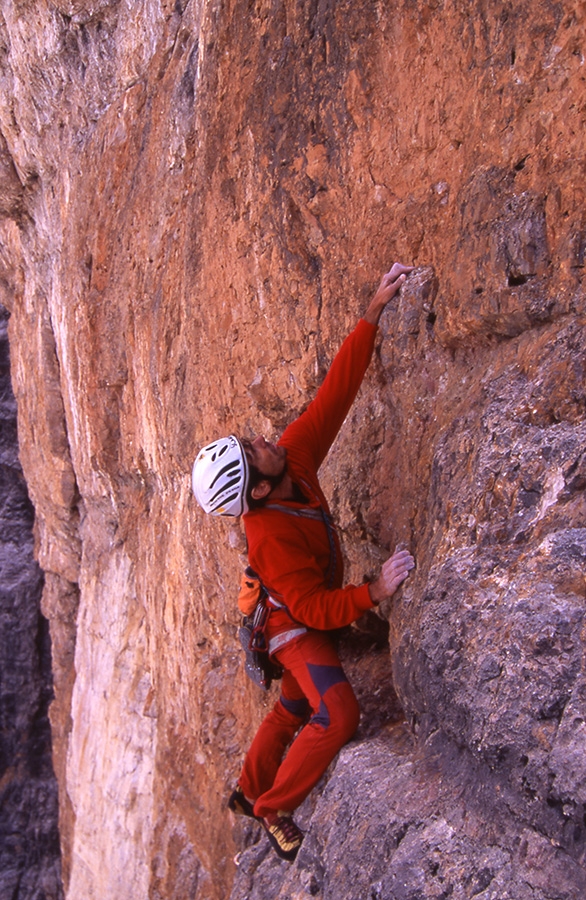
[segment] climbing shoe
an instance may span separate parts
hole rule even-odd
[[[292,862],[296,857],[303,839],[303,834],[292,819],[291,814],[283,811],[280,811],[261,819],[261,822],[266,831],[270,841],[277,854],[283,859]]]
[[[228,808],[237,815],[242,815],[257,819],[254,813],[253,806],[245,796],[239,784],[232,793],[228,801]]]

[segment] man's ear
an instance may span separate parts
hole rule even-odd
[[[270,493],[272,489],[271,483],[267,480],[261,480],[258,484],[253,487],[251,491],[251,497],[255,500],[261,500],[267,497]]]

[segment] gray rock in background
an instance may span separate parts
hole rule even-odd
[[[33,558],[33,512],[18,459],[16,407],[11,385],[6,310],[0,306],[0,693],[0,897],[12,900],[58,900],[63,896],[61,886],[57,786],[52,767],[48,706],[52,696],[51,657],[48,624],[39,611],[44,576]]]

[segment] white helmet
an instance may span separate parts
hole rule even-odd
[[[209,444],[200,450],[193,467],[192,476],[192,486],[196,499],[205,512],[213,515],[230,516],[238,516],[248,511],[246,500],[246,494],[249,478],[248,465],[244,451],[239,441],[233,434]]]

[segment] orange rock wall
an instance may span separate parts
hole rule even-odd
[[[474,633],[463,683],[425,645],[426,628],[451,612],[423,601],[451,588],[438,585],[458,552],[466,573],[479,566],[498,607],[508,590],[508,551],[514,514],[532,509],[532,490],[542,518],[526,518],[527,560],[546,553],[548,530],[583,528],[583,482],[577,482],[584,436],[584,121],[585,117],[584,10],[582,2],[359,2],[235,0],[112,2],[6,0],[1,15],[0,299],[11,310],[10,335],[22,462],[36,511],[37,557],[47,576],[43,608],[51,623],[56,699],[52,708],[55,764],[60,782],[61,837],[67,897],[226,898],[242,833],[232,832],[222,806],[248,742],[267,705],[246,682],[235,638],[235,587],[244,546],[240,527],[205,519],[190,493],[190,469],[197,447],[221,432],[278,434],[314,392],[341,340],[364,310],[383,270],[396,258],[420,267],[395,312],[384,313],[380,351],[323,474],[343,534],[350,578],[361,582],[399,539],[410,545],[419,562],[407,604],[388,610],[396,684],[408,715],[426,731],[441,695],[465,711],[446,725],[449,736],[482,754],[482,724],[470,712],[478,698],[465,684],[486,655],[482,627]],[[563,423],[557,482],[544,456],[533,458],[528,430],[518,430],[517,474],[510,477],[511,445],[487,453],[486,416],[501,403],[510,418],[542,430]],[[579,560],[551,590],[584,599]],[[579,816],[583,783],[577,774],[555,803],[578,797],[569,816]],[[497,751],[511,739],[491,732],[486,765],[506,766]],[[505,603],[495,644],[519,627]],[[553,744],[527,712],[527,743]],[[504,692],[513,723],[524,695],[508,687]],[[549,770],[540,756],[532,791],[539,793]],[[499,716],[499,701],[485,697],[487,720]],[[493,440],[508,430],[495,412]],[[483,526],[490,530],[490,555],[480,540]],[[579,679],[572,661],[568,692]],[[535,584],[544,571],[532,562]]]

